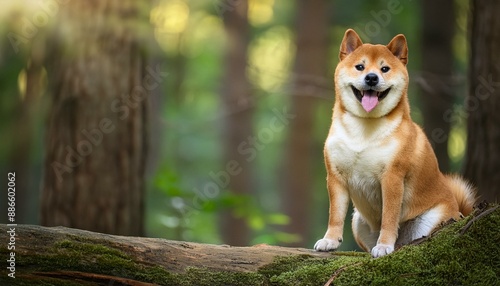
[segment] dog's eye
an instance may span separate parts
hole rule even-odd
[[[360,64],[356,65],[355,68],[359,71],[363,71],[364,69],[364,65]]]
[[[385,66],[381,68],[381,71],[384,73],[388,72],[390,69],[389,67]]]

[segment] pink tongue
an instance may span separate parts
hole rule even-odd
[[[361,103],[366,112],[370,112],[371,111],[377,106],[378,102],[378,97],[377,95],[378,93],[372,90],[365,90],[367,91],[363,91],[363,95]]]

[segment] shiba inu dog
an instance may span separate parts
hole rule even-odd
[[[407,91],[409,79],[406,67],[408,54],[406,38],[401,34],[394,37],[387,46],[381,45],[363,44],[356,32],[350,29],[345,32],[340,49],[340,61],[335,72],[335,85],[336,101],[333,108],[332,124],[324,148],[324,155],[327,172],[327,182],[330,204],[328,228],[324,238],[317,241],[314,247],[316,251],[329,251],[337,249],[342,240],[344,222],[350,198],[355,208],[352,221],[352,228],[356,242],[374,257],[380,257],[391,253],[397,247],[429,234],[442,222],[469,214],[472,210],[475,200],[474,189],[458,176],[443,175],[439,170],[437,159],[429,142],[421,128],[411,120]]]

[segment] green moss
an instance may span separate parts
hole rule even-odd
[[[293,271],[301,267],[311,259],[311,256],[307,255],[301,255],[297,256],[289,256],[279,257],[274,260],[274,262],[259,269],[259,273],[260,273],[269,278],[280,274],[284,272]]]
[[[340,266],[344,263],[357,262],[361,259],[367,259],[370,255],[355,253],[346,253],[344,257],[342,252],[341,254],[332,255],[332,259],[320,259],[307,255],[278,257],[274,262],[259,269],[256,273],[248,272],[216,272],[207,268],[188,268],[185,273],[174,274],[179,286],[198,285],[205,285],[209,286],[213,285],[315,285],[324,285],[317,281],[326,281],[329,277],[329,273],[338,266]],[[312,284],[308,282],[313,280]]]
[[[361,263],[369,258],[369,254],[346,252],[340,252],[327,259],[320,259],[308,256],[282,257],[277,259],[274,263],[262,268],[259,272],[264,274],[269,280],[272,285],[323,285],[337,269],[346,265]]]
[[[77,242],[69,240],[63,240],[54,244],[51,248],[50,254],[32,256],[19,254],[17,266],[22,269],[22,273],[59,271],[79,271],[120,277],[165,285],[178,285],[176,277],[160,267],[154,266],[147,266],[135,263],[130,256],[114,248],[96,244]],[[51,278],[46,278],[48,285],[55,285]],[[44,279],[36,282],[41,283]]]
[[[214,272],[213,270],[200,268],[188,268],[186,272],[176,275],[179,282],[178,286],[184,286],[197,285],[201,286],[224,285],[246,286],[251,285],[268,285],[265,280],[263,276],[257,273],[247,272]]]

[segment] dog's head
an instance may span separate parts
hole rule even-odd
[[[335,72],[337,99],[345,110],[359,117],[376,118],[389,114],[398,104],[405,95],[408,84],[408,75],[406,67],[408,50],[405,36],[401,34],[394,37],[387,46],[381,45],[363,44],[356,32],[349,28],[345,34],[341,44],[339,57],[340,61]]]

